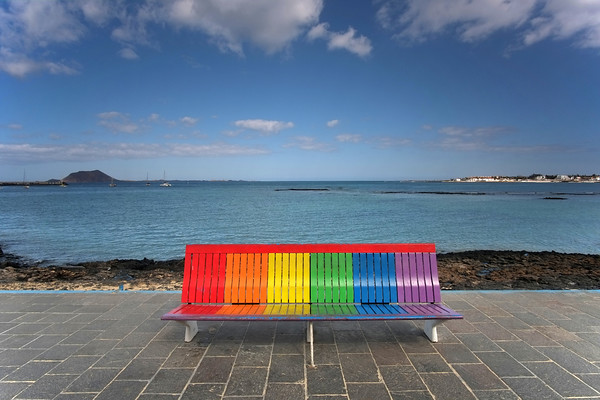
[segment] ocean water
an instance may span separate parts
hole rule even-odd
[[[600,254],[600,184],[544,183],[352,182],[174,182],[172,187],[164,188],[155,183],[148,187],[143,183],[121,182],[114,189],[105,184],[73,184],[65,188],[33,186],[28,190],[21,187],[0,187],[0,245],[3,250],[31,260],[52,263],[74,263],[82,261],[136,258],[163,260],[183,257],[186,243],[291,243],[434,242],[439,252],[485,249],[571,252]],[[546,197],[560,197],[564,200],[550,200]]]

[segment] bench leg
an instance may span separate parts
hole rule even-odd
[[[190,342],[198,332],[198,328],[197,323],[196,321],[177,321],[185,325],[185,342]]]
[[[312,321],[308,321],[307,328],[307,342],[311,343],[310,344],[311,362],[310,366],[315,367],[314,360],[314,348],[313,343],[314,345],[313,327],[313,323]]]
[[[424,332],[431,342],[438,342],[437,327],[437,325],[441,324],[444,320],[436,319],[432,319],[430,320],[426,320],[425,323],[424,328]]]

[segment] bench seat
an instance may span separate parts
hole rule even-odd
[[[445,320],[463,318],[459,314],[441,303],[435,248],[434,244],[290,244],[268,245],[229,244],[225,245],[187,245],[181,303],[178,307],[163,315],[160,319],[178,321],[186,325],[185,340],[190,342],[198,331],[197,321],[232,320],[257,321],[277,320],[284,321],[308,321],[307,338],[311,345],[311,365],[313,361],[313,321],[334,320],[424,320],[424,333],[433,342],[438,341],[436,326]]]
[[[450,319],[463,318],[460,314],[440,304],[334,304],[326,303],[324,304],[264,304],[225,305],[205,304],[189,304],[181,305],[163,316],[163,319],[176,320],[276,320],[304,321],[309,320],[368,320],[413,319],[432,319],[443,318]]]

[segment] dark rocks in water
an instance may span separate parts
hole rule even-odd
[[[567,200],[567,198],[563,197],[545,197],[542,199],[547,200]]]
[[[328,191],[331,189],[325,188],[289,188],[285,189],[275,189],[275,191]]]
[[[70,174],[66,177],[62,180],[67,183],[107,183],[112,181],[115,179],[99,170],[95,170],[93,171],[80,171]]]

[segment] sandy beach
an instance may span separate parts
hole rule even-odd
[[[500,251],[474,251],[438,254],[439,279],[443,289],[452,290],[476,289],[483,290],[512,289],[528,289],[532,290],[551,289],[600,289],[600,255],[568,254],[552,252]],[[0,290],[119,290],[181,290],[184,264],[182,259],[163,261],[146,260],[116,260],[80,263],[71,265],[43,266],[26,264],[20,258],[11,254],[3,254],[0,249]]]

